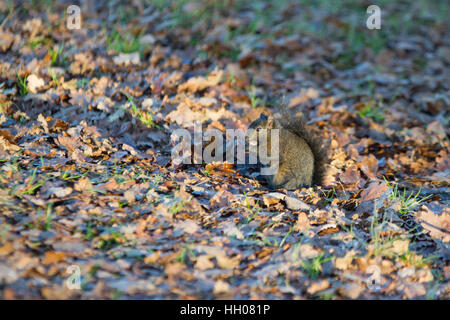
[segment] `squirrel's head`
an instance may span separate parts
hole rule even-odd
[[[260,117],[252,122],[249,127],[251,129],[273,129],[278,127],[277,122],[271,115],[267,116],[266,114],[261,113]]]

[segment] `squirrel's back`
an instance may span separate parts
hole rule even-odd
[[[325,150],[322,146],[322,141],[315,135],[308,130],[307,129],[303,117],[294,117],[284,116],[280,121],[280,125],[291,132],[300,137],[306,142],[311,149],[312,153],[314,157],[314,166],[312,182],[313,185],[322,185],[326,170],[326,154]]]

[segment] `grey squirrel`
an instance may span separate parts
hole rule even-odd
[[[317,185],[321,185],[325,172],[326,155],[319,139],[313,135],[306,129],[304,120],[300,117],[292,117],[285,114],[282,119],[278,120],[271,116],[261,114],[259,118],[255,120],[250,124],[249,129],[274,129],[279,129],[279,161],[278,169],[275,174],[264,176],[270,187],[274,189],[282,188],[290,190],[305,186]],[[261,148],[261,143],[267,143],[266,147],[270,152],[270,130],[269,131],[267,141],[259,142]]]

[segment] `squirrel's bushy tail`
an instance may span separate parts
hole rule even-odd
[[[313,185],[321,185],[323,181],[326,171],[326,165],[327,157],[325,149],[322,146],[321,140],[314,134],[307,130],[303,117],[293,117],[287,114],[286,108],[282,108],[284,114],[281,121],[283,128],[287,129],[297,135],[304,139],[311,149],[314,156],[314,162]]]

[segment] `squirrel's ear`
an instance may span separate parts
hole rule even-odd
[[[274,128],[275,126],[275,121],[273,117],[273,115],[272,117],[271,115],[267,117],[267,127],[270,128]]]

